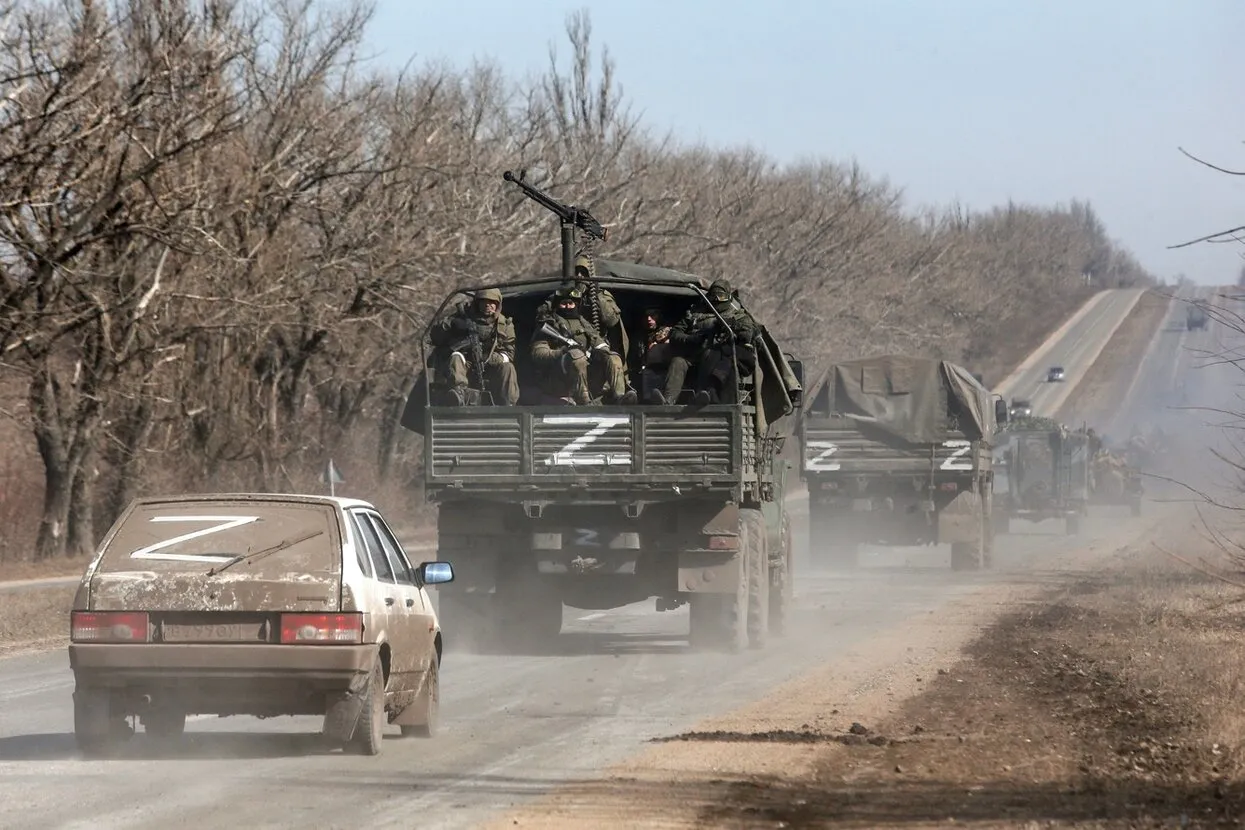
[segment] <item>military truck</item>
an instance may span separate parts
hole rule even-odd
[[[729,651],[763,646],[769,634],[782,634],[792,595],[792,526],[785,504],[788,466],[779,456],[802,401],[800,361],[784,353],[763,325],[757,340],[757,371],[737,382],[737,403],[692,404],[691,378],[677,399],[664,405],[549,405],[541,400],[528,354],[537,307],[574,276],[574,231],[600,228],[586,211],[560,204],[527,185],[523,191],[562,218],[563,272],[505,283],[460,287],[437,309],[438,318],[452,300],[488,287],[501,290],[503,312],[515,322],[521,396],[517,406],[446,406],[428,356],[406,406],[402,426],[424,436],[424,485],[428,501],[437,505],[438,551],[455,563],[455,582],[439,589],[439,613],[445,628],[485,649],[547,646],[561,631],[564,605],[584,610],[610,609],[654,598],[657,612],[688,606],[693,647]],[[706,295],[711,280],[671,269],[593,257],[588,296],[609,290],[628,325],[638,326],[647,308],[660,307],[666,320],[677,320],[688,308],[712,308]]]
[[[1202,329],[1206,328],[1208,320],[1208,314],[1202,306],[1196,304],[1192,304],[1187,308],[1186,319],[1186,324],[1187,330]]]
[[[953,569],[989,567],[993,548],[992,504],[993,452],[996,424],[1009,418],[1004,400],[993,395],[964,368],[944,360],[888,354],[833,364],[805,407],[799,430],[803,477],[808,486],[810,518],[810,559],[820,550],[833,566],[855,567],[859,544],[910,545],[950,543]]]
[[[1009,533],[1011,518],[1035,523],[1050,519],[1063,519],[1067,535],[1079,534],[1081,519],[1087,514],[1089,493],[1089,435],[1084,431],[1075,431],[1049,418],[1032,417],[1012,420],[1000,429],[995,448],[993,511],[996,535]]]

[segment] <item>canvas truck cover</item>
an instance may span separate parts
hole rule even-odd
[[[826,377],[830,413],[856,420],[863,433],[877,433],[911,443],[938,443],[947,432],[962,432],[972,441],[992,437],[994,424],[991,394],[964,368],[944,360],[897,355],[888,355],[841,362],[832,365]]]

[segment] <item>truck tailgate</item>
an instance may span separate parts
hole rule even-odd
[[[902,444],[871,439],[853,427],[822,427],[806,424],[802,443],[803,471],[807,474],[889,474],[968,473],[979,469],[983,462],[981,454],[990,451],[980,442],[973,442],[964,437],[949,436],[937,444]]]
[[[462,408],[442,407],[428,409],[430,450],[425,460],[428,485],[470,489],[507,488],[536,484],[543,490],[559,483],[606,482],[619,485],[737,483],[746,460],[756,455],[755,441],[750,431],[738,429],[744,410],[736,407],[706,407],[691,414],[681,407],[594,407],[590,409],[555,407]]]

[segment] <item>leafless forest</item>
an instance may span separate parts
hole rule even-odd
[[[589,207],[611,230],[608,254],[734,279],[745,301],[790,349],[811,361],[892,349],[953,356],[996,380],[1006,350],[1029,346],[1095,288],[1153,283],[1134,258],[1114,245],[1088,204],[909,211],[897,189],[857,167],[830,161],[782,167],[756,150],[691,147],[649,129],[632,115],[605,50],[598,56],[586,14],[570,19],[543,78],[520,82],[492,66],[417,66],[398,72],[361,59],[369,5],[219,0],[26,0],[3,8],[0,143],[0,433],[5,451],[0,462],[0,557],[45,558],[87,552],[126,500],[158,491],[322,488],[315,478],[331,455],[346,474],[347,490],[409,514],[420,506],[418,441],[395,424],[418,361],[418,338],[432,308],[460,281],[502,280],[558,267],[556,221],[501,180],[502,170],[523,168],[554,195]]]

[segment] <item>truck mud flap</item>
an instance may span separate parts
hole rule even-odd
[[[983,529],[983,508],[980,495],[972,491],[962,491],[938,513],[938,540],[942,543],[975,543],[982,538]]]
[[[742,559],[738,552],[698,551],[685,551],[679,554],[678,587],[680,592],[727,594],[735,593],[740,580],[745,578],[742,568]]]

